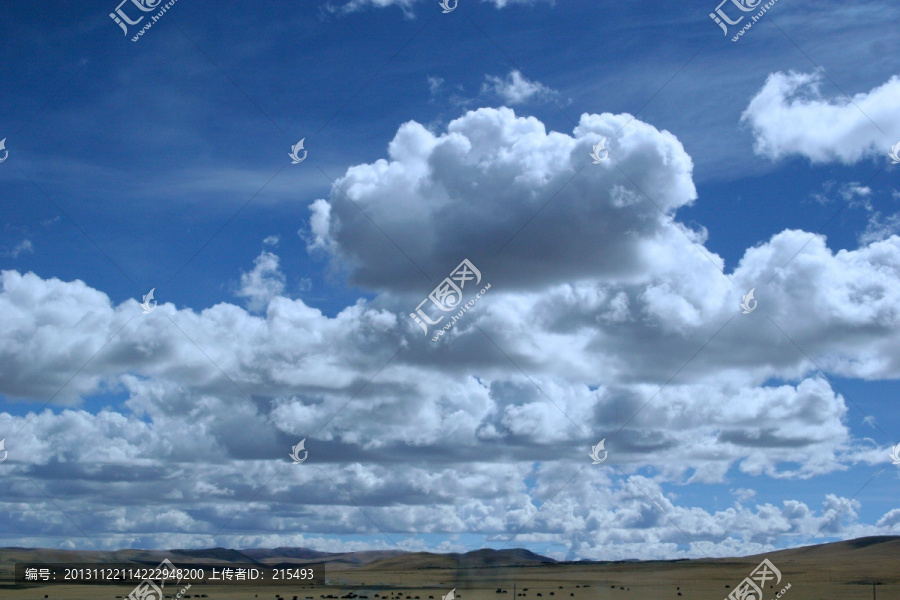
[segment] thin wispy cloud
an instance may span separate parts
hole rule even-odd
[[[482,85],[481,92],[484,96],[493,95],[499,97],[504,104],[512,106],[523,104],[532,101],[540,101],[545,102],[557,98],[559,93],[539,82],[531,80],[525,77],[517,70],[513,70],[506,77],[486,76],[486,82]]]
[[[8,253],[12,258],[17,258],[23,254],[32,253],[34,250],[33,243],[28,239],[24,239],[13,247]]]

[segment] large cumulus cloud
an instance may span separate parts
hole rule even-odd
[[[625,115],[583,115],[574,136],[548,131],[538,119],[519,117],[509,108],[475,110],[450,123],[446,133],[436,136],[414,121],[403,125],[388,147],[389,159],[353,167],[335,183],[340,189],[329,200],[313,203],[311,220],[312,246],[327,248],[346,265],[353,283],[384,291],[421,290],[422,276],[403,253],[430,276],[441,278],[460,262],[462,253],[481,262],[499,282],[521,289],[542,289],[549,284],[616,276],[622,279],[645,279],[657,265],[656,253],[691,253],[689,237],[701,240],[701,233],[688,231],[674,235],[667,216],[696,199],[691,160],[675,137]],[[600,165],[591,165],[591,146],[608,137],[612,160]]]

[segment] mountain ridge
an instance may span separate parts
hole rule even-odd
[[[835,554],[853,553],[862,557],[866,555],[880,556],[884,553],[900,554],[900,536],[870,536],[856,539],[803,546],[744,556],[692,559],[557,560],[522,548],[496,550],[488,548],[459,553],[406,552],[398,550],[372,550],[352,552],[327,552],[301,547],[238,549],[221,548],[152,550],[134,549],[122,549],[111,551],[89,551],[46,548],[0,547],[0,564],[19,562],[94,563],[158,563],[167,558],[177,564],[198,564],[254,563],[267,566],[284,565],[313,565],[370,570],[408,568],[412,565],[423,569],[472,568],[580,564],[701,562],[721,563],[750,562],[766,557],[787,564],[795,560],[825,559]]]

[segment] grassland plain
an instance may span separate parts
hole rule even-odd
[[[770,586],[762,600],[772,600],[786,584],[791,583],[782,600],[900,600],[900,537],[877,537],[792,549],[739,558],[668,561],[556,562],[523,550],[498,551],[484,550],[463,554],[398,553],[386,552],[330,554],[290,549],[235,551],[217,549],[204,551],[158,551],[78,552],[0,548],[0,598],[8,600],[92,600],[126,598],[134,585],[15,585],[12,577],[15,562],[92,562],[101,563],[141,562],[152,564],[167,556],[179,566],[199,565],[224,567],[230,563],[258,562],[262,569],[286,565],[313,567],[317,576],[310,582],[268,581],[260,583],[194,583],[183,597],[187,600],[337,600],[439,600],[453,587],[459,600],[723,600],[766,557],[782,571],[782,583]],[[166,585],[164,593],[174,597],[184,586]]]

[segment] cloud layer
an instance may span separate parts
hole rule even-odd
[[[570,557],[610,559],[745,554],[812,538],[820,530],[837,537],[900,531],[893,511],[872,525],[859,522],[859,502],[828,493],[812,504],[798,500],[750,505],[745,480],[804,481],[856,467],[871,469],[887,461],[886,447],[851,436],[847,413],[856,409],[817,369],[847,377],[879,379],[899,377],[900,238],[892,236],[834,253],[823,236],[787,229],[748,249],[733,268],[704,246],[706,231],[677,222],[677,210],[698,200],[689,156],[675,136],[625,114],[583,115],[572,134],[550,131],[540,121],[504,107],[469,111],[437,135],[414,121],[400,125],[384,159],[348,168],[329,197],[311,203],[307,233],[310,252],[323,253],[349,280],[374,294],[330,316],[286,295],[273,239],[235,291],[248,307],[225,302],[197,311],[163,302],[146,316],[133,299],[119,304],[86,284],[7,270],[0,275],[0,391],[37,411],[0,415],[9,451],[5,542],[58,536],[65,519],[50,503],[34,502],[34,485],[41,485],[103,547],[204,545],[228,522],[212,542],[221,545],[309,545],[333,549],[332,534],[380,535],[356,507],[361,505],[382,530],[411,532],[403,547],[422,548],[415,534],[472,534],[499,545],[526,523],[515,543],[564,542]],[[488,294],[435,344],[408,315],[466,257],[493,286]],[[736,477],[742,485],[718,511],[677,501],[674,486],[733,486]],[[308,438],[309,462],[294,467],[286,453],[301,438]],[[586,450],[606,438],[609,463],[590,466]],[[589,150],[606,137],[610,160],[594,165]],[[754,287],[759,309],[743,316],[737,303]],[[95,397],[96,409],[78,407],[85,397]],[[537,516],[535,506],[554,498]]]

